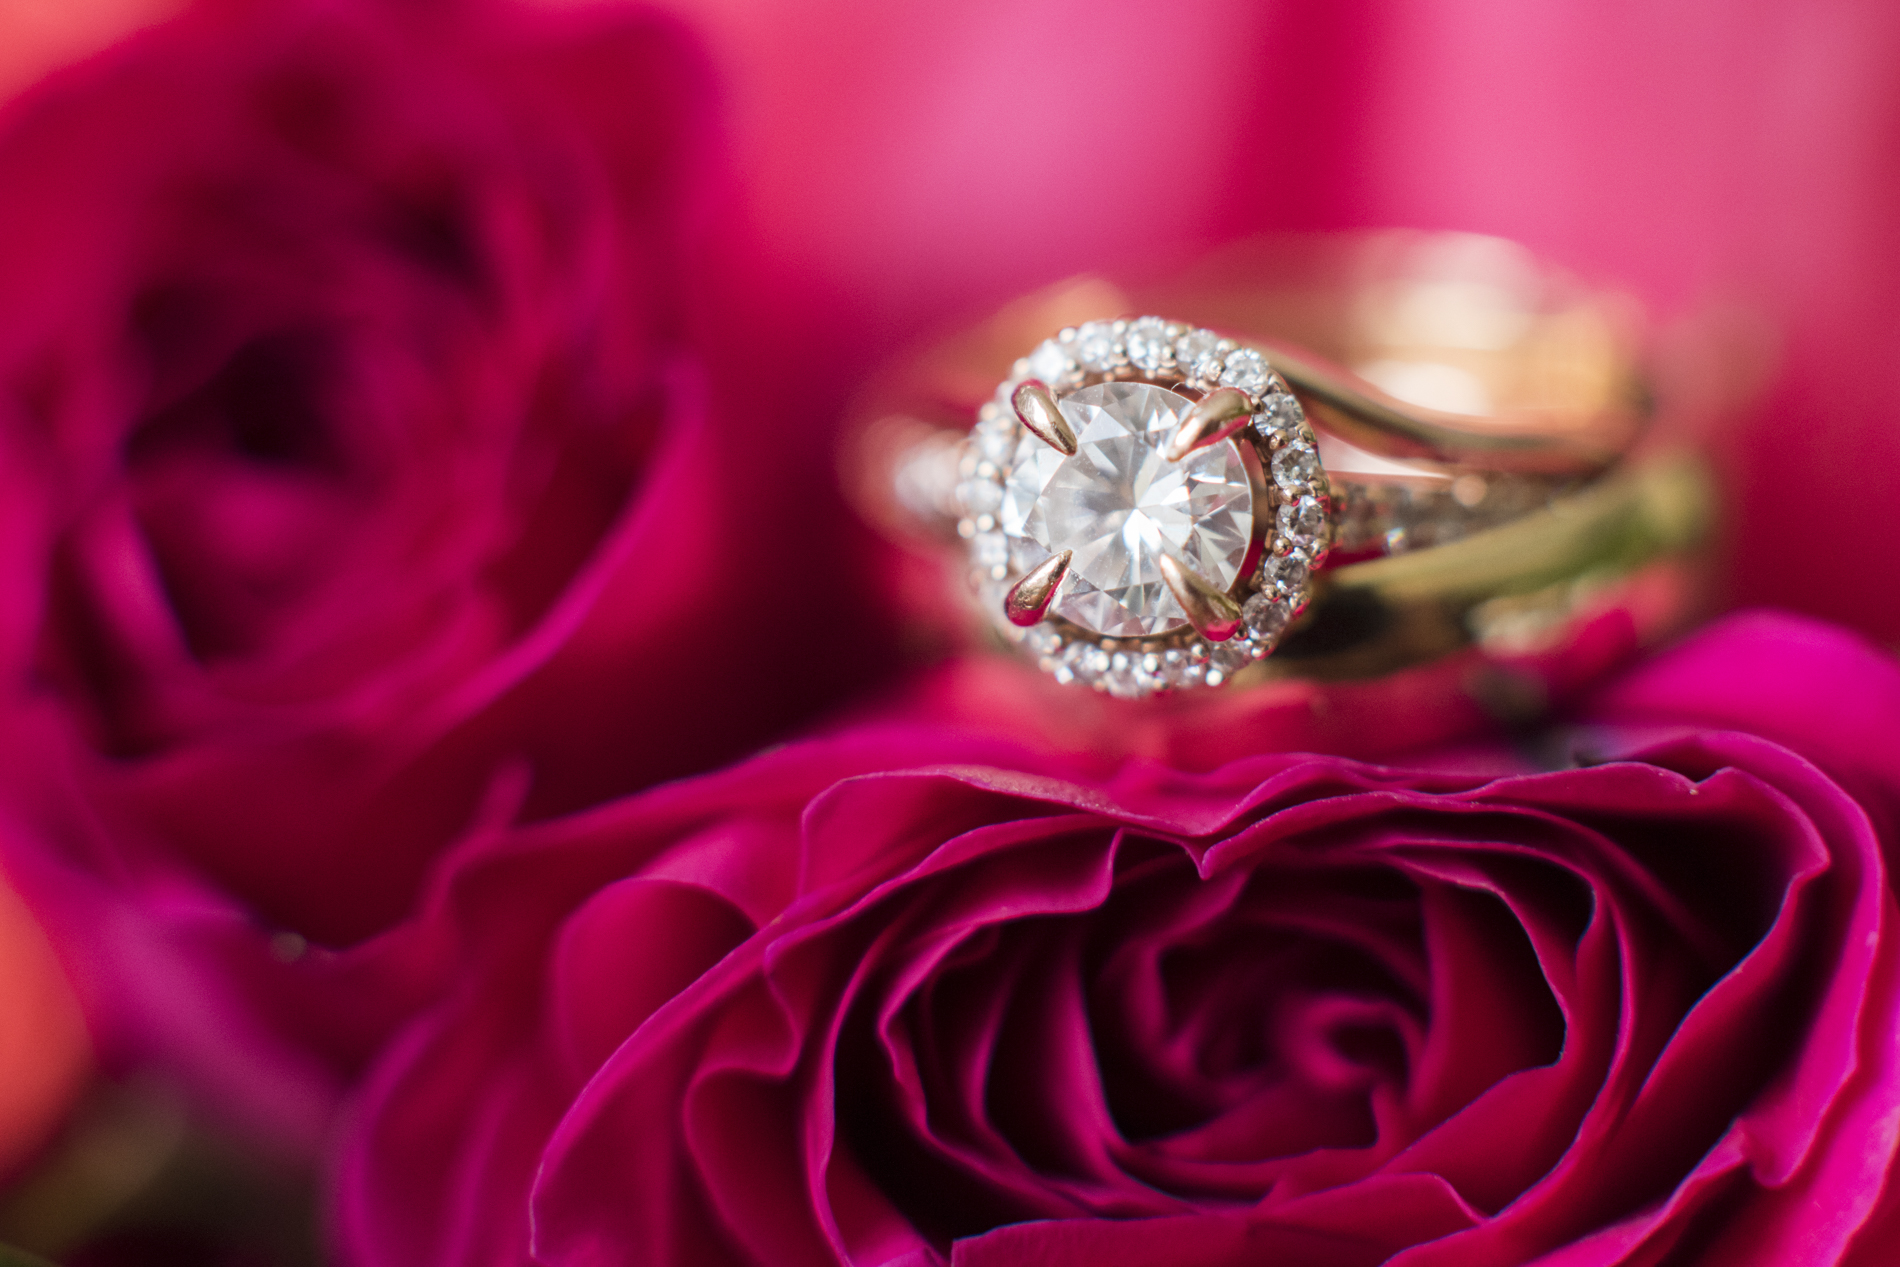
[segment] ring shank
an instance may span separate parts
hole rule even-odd
[[[1610,605],[1624,588],[1652,595],[1643,630],[1665,629],[1698,601],[1694,555],[1706,537],[1712,506],[1700,464],[1675,453],[1650,428],[1650,399],[1637,355],[1637,323],[1626,300],[1586,288],[1510,243],[1461,235],[1394,233],[1248,243],[1157,284],[1075,281],[1014,303],[985,323],[897,363],[860,398],[846,475],[862,509],[902,540],[954,532],[956,442],[1020,357],[1057,329],[1144,311],[1212,329],[1262,352],[1299,400],[1316,433],[1329,486],[1334,551],[1315,574],[1312,601],[1276,651],[1242,677],[1368,677],[1538,628],[1554,629],[1586,607]],[[1659,567],[1679,580],[1656,582]]]

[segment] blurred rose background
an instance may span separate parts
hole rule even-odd
[[[1211,0],[1162,5],[974,0],[938,5],[774,0],[682,0],[663,5],[705,49],[714,81],[707,222],[691,257],[696,327],[715,415],[774,441],[785,475],[828,490],[800,506],[801,529],[830,562],[779,620],[841,619],[875,649],[892,618],[848,578],[874,569],[881,550],[829,488],[834,424],[866,374],[900,346],[1080,270],[1161,269],[1227,241],[1266,231],[1405,226],[1502,234],[1645,305],[1661,343],[1689,349],[1677,370],[1742,404],[1714,448],[1728,516],[1720,579],[1726,604],[1786,606],[1844,623],[1888,645],[1900,640],[1900,538],[1888,523],[1900,482],[1900,185],[1900,12],[1872,0],[1518,5],[1498,0],[1310,5]],[[80,1100],[90,1057],[74,1026],[70,993],[22,909],[4,906],[5,999],[20,1029],[49,1036],[23,1056],[0,1044],[0,1082],[23,1091],[0,1107],[0,1165],[12,1164],[19,1217],[82,1158],[119,1140],[182,1138],[168,1090],[88,1098],[60,1145],[42,1148],[67,1106]],[[174,0],[14,0],[0,8],[0,94],[8,95],[180,10]],[[874,649],[861,675],[826,663],[744,726],[672,753],[659,778],[716,765],[890,680],[896,657]],[[183,1190],[199,1194],[233,1182],[224,1143],[192,1143]],[[552,797],[550,813],[636,788],[644,774],[587,775]],[[293,1162],[245,1190],[259,1210],[299,1210],[301,1179]],[[398,896],[335,939],[349,943],[390,923],[420,883],[410,869]],[[321,1062],[318,1118],[359,1052]]]

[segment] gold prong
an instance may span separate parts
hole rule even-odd
[[[1043,620],[1059,586],[1069,567],[1073,552],[1066,550],[1044,561],[1025,575],[1006,595],[1004,605],[1006,617],[1013,624],[1020,627],[1033,626]]]
[[[1077,453],[1077,441],[1048,386],[1038,379],[1027,379],[1017,388],[1011,398],[1012,407],[1021,423],[1040,439],[1068,457]]]
[[[1234,636],[1241,624],[1240,608],[1229,595],[1167,554],[1162,554],[1158,563],[1162,578],[1187,615],[1190,622],[1203,637],[1212,642],[1223,642]]]
[[[1259,409],[1258,402],[1247,393],[1235,387],[1228,386],[1214,389],[1191,407],[1184,415],[1174,434],[1162,445],[1162,455],[1166,461],[1178,462],[1192,452],[1225,439],[1244,427],[1248,418]]]

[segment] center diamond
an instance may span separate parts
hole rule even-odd
[[[1173,391],[1143,383],[1109,382],[1081,388],[1058,403],[1078,442],[1078,452],[1068,457],[1031,435],[1020,441],[1007,481],[998,520],[1010,541],[1011,562],[1021,571],[1060,551],[1073,550],[1070,568],[1050,611],[1084,628],[1107,636],[1130,637],[1163,633],[1187,625],[1187,616],[1162,579],[1158,560],[1164,552],[1223,589],[1230,587],[1244,562],[1253,529],[1252,494],[1246,469],[1232,440],[1199,449],[1176,464],[1165,460],[1158,448],[1174,431],[1192,402]]]

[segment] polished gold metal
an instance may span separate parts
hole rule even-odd
[[[986,324],[923,350],[874,385],[858,403],[866,434],[892,419],[964,436],[974,416],[996,417],[995,384],[1023,376],[1027,351],[1058,335],[1073,355],[1075,332],[1090,323],[1152,313],[1259,351],[1299,402],[1310,428],[1288,442],[1318,445],[1332,550],[1311,572],[1304,606],[1267,657],[1222,673],[1229,682],[1361,679],[1428,664],[1454,677],[1521,656],[1570,655],[1581,665],[1619,636],[1645,643],[1674,631],[1706,601],[1704,552],[1716,514],[1706,460],[1676,443],[1737,403],[1703,398],[1702,379],[1644,360],[1634,305],[1541,264],[1515,244],[1467,235],[1396,232],[1247,242],[1171,277],[1124,288],[1095,278],[1073,282],[1011,304]],[[1009,593],[1011,625],[1046,597],[1035,632],[998,634],[1057,673],[1076,642],[1127,656],[1246,637],[1237,604],[1261,587],[1252,564],[1227,592],[1165,555],[1158,566],[1193,627],[1174,640],[1100,638],[1050,612],[1059,579],[1039,595],[1027,575]],[[1187,384],[1209,387],[1162,450],[1171,462],[1240,431],[1248,415],[1210,379]],[[992,530],[945,495],[908,491],[900,518],[911,541]],[[1046,443],[1068,456],[1076,438],[1047,383],[1023,380],[1005,406]],[[1153,377],[1119,360],[1070,376],[1082,382]],[[969,572],[991,617],[1008,582]],[[1286,503],[1270,471],[1255,516]],[[865,478],[862,485],[889,499],[893,481]],[[1274,445],[1255,443],[1264,466]]]
[[[1244,428],[1251,416],[1259,410],[1259,402],[1249,394],[1235,387],[1227,386],[1216,388],[1194,404],[1183,416],[1174,433],[1162,446],[1161,454],[1168,462],[1178,462],[1196,450],[1218,443]]]
[[[1073,456],[1078,450],[1077,441],[1048,386],[1039,380],[1029,379],[1021,384],[1011,398],[1012,407],[1022,424],[1033,434],[1066,456]]]
[[[1010,623],[1019,627],[1032,627],[1043,620],[1069,567],[1074,552],[1066,550],[1049,558],[1027,573],[1006,595],[1004,604],[1005,614]]]
[[[1172,555],[1161,554],[1158,566],[1165,584],[1186,613],[1190,623],[1201,636],[1212,642],[1224,642],[1233,637],[1241,625],[1241,610],[1231,596],[1176,560]]]
[[[1491,415],[1480,430],[1470,418],[1396,399],[1359,376],[1307,350],[1276,340],[1253,338],[1246,342],[1260,349],[1307,407],[1322,416],[1331,431],[1361,448],[1392,460],[1417,460],[1484,467],[1488,470],[1556,476],[1591,476],[1612,465],[1626,450],[1633,433],[1622,422],[1607,431],[1573,433],[1553,432],[1549,419],[1534,416]]]
[[[1677,450],[1657,455],[1509,523],[1446,545],[1347,565],[1321,574],[1314,601],[1272,655],[1252,670],[1262,680],[1290,677],[1349,679],[1369,677],[1424,663],[1473,644],[1497,654],[1515,654],[1558,638],[1583,612],[1627,608],[1652,632],[1675,623],[1699,599],[1692,557],[1708,538],[1716,509],[1712,479],[1702,458]]]

